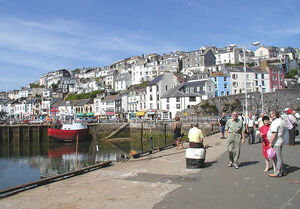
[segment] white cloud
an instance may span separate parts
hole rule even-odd
[[[13,17],[0,17],[0,46],[2,50],[0,52],[0,71],[13,66],[18,66],[15,70],[16,75],[26,72],[41,71],[41,74],[48,71],[64,68],[73,68],[87,66],[103,66],[111,63],[117,59],[139,55],[143,53],[162,52],[174,51],[178,48],[167,43],[161,40],[131,31],[124,31],[106,32],[114,30],[86,24],[63,20],[55,20],[31,21]],[[4,87],[2,82],[0,89]],[[40,78],[33,78],[34,81]]]

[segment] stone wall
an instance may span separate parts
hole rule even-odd
[[[181,112],[180,116],[186,119],[193,116],[203,117],[220,115],[224,109],[227,113],[231,113],[233,111],[243,112],[245,101],[245,94],[236,94],[238,95],[233,95],[211,98],[206,100],[201,103],[190,108],[185,111],[187,116],[184,116],[184,112]],[[290,89],[286,89],[276,90],[275,92],[265,93],[263,95],[264,112],[267,113],[273,110],[283,111],[286,107],[290,107],[294,110],[300,110],[300,88],[292,88]],[[248,106],[248,112],[251,112],[255,114],[261,112],[261,92],[249,92],[247,98]]]

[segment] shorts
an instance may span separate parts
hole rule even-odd
[[[220,126],[219,129],[220,127],[220,132],[223,133],[225,133],[225,126]]]

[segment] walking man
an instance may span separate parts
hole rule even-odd
[[[284,121],[281,119],[279,113],[276,111],[271,111],[272,124],[271,125],[269,130],[271,133],[270,141],[269,146],[274,146],[274,147],[276,154],[276,155],[273,160],[276,165],[276,168],[275,173],[271,174],[268,175],[271,177],[279,177],[285,175],[284,169],[283,166],[283,161],[282,148],[284,143],[283,134],[284,136],[285,125]]]
[[[255,142],[255,135],[254,128],[255,122],[254,117],[253,119],[251,112],[250,114],[249,112],[248,117],[246,120],[246,128],[248,135],[249,139],[248,137],[248,143],[250,144],[254,144]]]
[[[245,137],[244,132],[245,128],[244,127],[243,122],[240,118],[239,120],[237,112],[233,112],[232,115],[232,119],[229,119],[226,124],[225,129],[228,135],[228,137],[227,148],[229,152],[229,162],[228,166],[230,167],[235,166],[233,167],[237,169],[239,168],[238,163],[240,153],[241,141],[242,138],[242,143],[246,142],[245,141]]]
[[[223,112],[221,117],[218,119],[218,123],[220,128],[221,139],[225,139],[224,132],[225,134],[225,127],[227,120],[226,118],[226,114],[227,113]]]

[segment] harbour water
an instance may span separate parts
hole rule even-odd
[[[117,138],[107,141],[96,141],[98,142],[89,141],[83,142],[79,141],[77,155],[76,152],[76,143],[56,143],[47,141],[43,141],[36,143],[24,141],[17,144],[9,143],[11,144],[0,143],[0,190],[37,180],[43,177],[47,177],[82,168],[98,163],[106,161],[110,161],[117,162],[122,160],[121,155],[125,156],[129,154],[130,150],[141,151],[141,142],[139,139],[127,138]],[[165,142],[163,138],[155,138],[152,144],[155,147],[163,146]],[[143,149],[145,150],[150,149],[150,141],[147,139],[143,139]],[[171,143],[169,139],[167,143]]]

